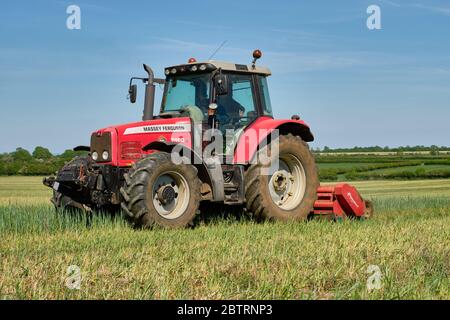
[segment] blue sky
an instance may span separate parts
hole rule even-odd
[[[142,62],[151,65],[158,76],[162,76],[164,66],[187,62],[187,58],[207,59],[222,42],[227,42],[213,59],[249,64],[253,48],[261,48],[264,57],[257,63],[270,67],[273,73],[269,81],[275,116],[280,118],[298,114],[310,125],[315,136],[314,147],[342,147],[378,145],[389,146],[425,144],[450,145],[450,2],[436,0],[280,1],[60,1],[7,1],[0,4],[0,152],[12,151],[19,146],[31,149],[40,144],[57,153],[80,144],[88,144],[91,131],[102,127],[139,120],[142,113],[142,100],[132,106],[126,99],[127,87],[130,75],[143,76]],[[76,3],[81,9],[81,30],[67,30],[66,25],[66,7]],[[380,6],[382,30],[367,30],[367,7],[373,4]]]

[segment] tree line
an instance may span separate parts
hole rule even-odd
[[[72,150],[67,150],[59,155],[54,155],[45,147],[37,146],[32,153],[23,148],[17,148],[14,152],[0,154],[0,175],[48,175],[55,174],[66,162],[71,160],[74,157],[78,155],[86,154],[86,152],[76,152]]]
[[[68,161],[78,155],[84,155],[88,152],[76,152],[72,150],[65,150],[62,154],[56,155],[52,154],[46,147],[38,146],[31,152],[23,148],[17,148],[14,152],[0,154],[0,175],[49,175],[53,174],[63,166]],[[317,152],[332,153],[347,152],[396,152],[400,153],[404,152],[425,151],[429,151],[431,155],[436,154],[440,151],[448,151],[450,148],[444,146],[440,147],[433,145],[428,147],[424,146],[410,146],[393,148],[376,146],[372,147],[335,148],[335,150],[325,146],[322,151],[318,148],[312,151]],[[318,162],[326,162],[327,159],[321,159],[317,159]]]

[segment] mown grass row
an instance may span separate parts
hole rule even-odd
[[[351,181],[360,180],[390,180],[395,179],[402,180],[425,179],[441,179],[450,178],[450,169],[443,169],[427,170],[422,167],[418,167],[415,171],[407,170],[401,170],[390,172],[349,172],[345,174],[345,180]]]

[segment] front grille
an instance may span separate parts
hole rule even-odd
[[[121,144],[121,148],[120,152],[122,161],[123,160],[137,160],[141,158],[142,156],[142,145],[140,142],[136,141],[130,141],[126,142],[122,142]]]
[[[92,134],[91,139],[91,155],[94,151],[97,152],[99,156],[98,157],[97,162],[110,162],[112,158],[111,149],[111,133],[109,132],[105,132],[101,133],[96,133]],[[103,160],[102,155],[104,151],[108,151],[108,158]]]

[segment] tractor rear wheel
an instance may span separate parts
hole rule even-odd
[[[161,152],[156,152],[137,162],[130,171],[130,172],[124,175],[125,181],[125,186],[121,188],[121,193],[124,199],[121,205],[123,209],[135,226],[140,227],[149,228],[155,225],[172,228],[192,226],[200,204],[200,190],[201,184],[194,166],[185,164],[177,165],[172,162],[169,153]]]
[[[294,220],[303,220],[307,218],[312,209],[317,196],[317,189],[319,185],[319,181],[315,162],[314,158],[309,149],[308,145],[299,137],[288,134],[279,137],[279,156],[278,154],[279,165],[272,174],[264,173],[263,169],[269,169],[260,163],[252,164],[245,173],[245,193],[247,210],[251,212],[259,221],[264,219],[285,221]],[[272,158],[277,155],[271,155]]]

